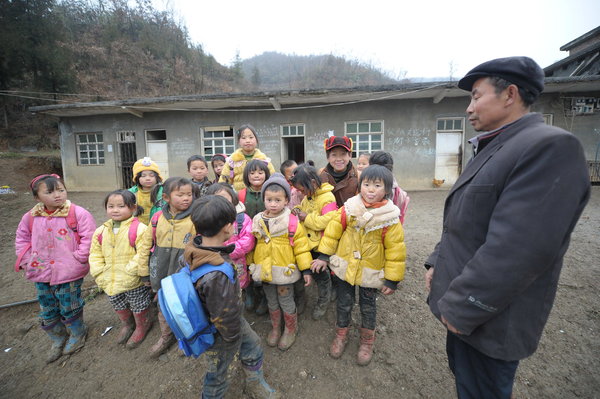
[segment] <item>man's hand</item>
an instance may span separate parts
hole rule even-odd
[[[449,331],[455,334],[462,335],[462,333],[448,322],[442,314],[441,319],[442,323],[446,326]]]
[[[427,291],[430,291],[431,287],[431,284],[434,272],[434,267],[430,267],[425,274],[425,283]]]
[[[316,259],[312,261],[311,266],[311,271],[314,273],[319,273],[325,270],[327,266],[327,262],[326,262],[322,260]]]

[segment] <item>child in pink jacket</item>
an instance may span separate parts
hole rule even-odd
[[[245,212],[244,204],[240,202],[232,187],[225,183],[217,183],[209,187],[206,194],[209,195],[218,195],[223,197],[230,201],[236,208],[237,214],[233,235],[225,242],[225,246],[235,243],[235,249],[229,255],[236,267],[240,288],[245,290],[251,283],[251,279],[248,270],[245,256],[255,248],[255,238],[252,232],[252,220]],[[251,300],[252,296],[246,295],[247,300]]]
[[[30,184],[33,196],[40,202],[23,216],[16,232],[16,249],[17,259],[15,270],[25,269],[25,278],[35,283],[40,309],[41,328],[47,332],[52,341],[52,346],[47,358],[47,363],[55,361],[63,354],[70,355],[84,346],[87,329],[83,321],[83,311],[84,301],[81,295],[81,288],[84,276],[89,272],[88,260],[92,236],[95,229],[95,222],[91,214],[83,208],[72,204],[67,198],[67,192],[61,177],[55,174],[46,174],[35,177]]]

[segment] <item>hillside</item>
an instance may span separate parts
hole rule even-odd
[[[371,66],[355,61],[332,55],[311,55],[307,56],[287,55],[275,52],[267,52],[243,61],[242,68],[244,75],[250,82],[254,88],[265,90],[288,89],[302,89],[363,86],[368,85],[377,85],[399,83],[396,79],[390,77]]]
[[[368,65],[331,55],[297,56],[268,52],[247,60],[236,59],[231,66],[221,65],[199,45],[192,43],[185,26],[175,20],[172,14],[154,9],[150,0],[99,0],[95,1],[13,0],[0,7],[0,141],[0,149],[19,149],[25,146],[37,148],[57,148],[56,120],[31,115],[26,111],[29,106],[82,101],[86,102],[138,97],[148,97],[187,94],[199,94],[329,87],[342,87],[394,83],[398,81]]]

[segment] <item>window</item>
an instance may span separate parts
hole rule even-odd
[[[300,137],[304,136],[304,124],[290,124],[286,125],[281,125],[281,133],[282,137],[288,137],[292,136],[296,137]]]
[[[78,157],[78,165],[99,165],[105,163],[104,152],[103,133],[81,133],[76,135],[76,142]]]
[[[543,114],[544,123],[550,126],[554,125],[553,124],[553,114]]]
[[[353,143],[353,147],[352,158],[356,158],[360,153],[371,152],[383,149],[383,121],[364,121],[360,122],[345,122],[345,135],[351,139]]]
[[[207,127],[203,129],[202,137],[203,147],[203,155],[209,162],[213,155],[220,154],[231,155],[235,150],[235,142],[233,128],[230,126],[221,126],[219,127]]]
[[[146,133],[146,140],[149,141],[166,141],[167,139],[166,134],[166,130],[147,130]]]
[[[464,118],[445,118],[437,120],[437,132],[463,132]]]

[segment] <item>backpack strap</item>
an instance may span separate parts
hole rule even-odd
[[[100,245],[101,246],[102,246],[103,238],[103,234],[105,227],[104,227],[103,231],[99,233],[99,235],[97,237],[98,241]]]
[[[293,214],[290,214],[288,228],[288,235],[290,244],[293,248],[294,244],[294,236],[296,232],[298,224],[298,220],[299,220],[297,216]]]
[[[189,266],[186,266],[183,270],[187,273],[189,273],[193,284],[194,284],[201,278],[205,275],[211,272],[215,271],[219,271],[225,274],[229,279],[231,283],[235,282],[234,270],[232,265],[226,262],[220,265],[205,264],[191,271],[189,270]]]
[[[243,228],[243,225],[245,217],[245,213],[241,212],[236,215],[237,230],[237,234],[238,236]]]
[[[247,189],[245,188],[238,192],[238,197],[239,201],[245,204],[247,193]]]
[[[157,227],[158,221],[160,217],[162,214],[162,210],[155,212],[150,221],[152,230],[152,240],[153,244],[151,250],[153,253],[156,246]]]
[[[80,242],[80,237],[78,233],[77,222],[76,213],[76,209],[77,205],[71,203],[68,213],[66,217],[66,221],[70,229],[73,231],[75,240],[78,245]]]
[[[321,215],[324,215],[332,211],[334,211],[338,209],[337,207],[337,203],[335,201],[325,205],[321,210]]]
[[[130,246],[135,249],[136,247],[137,232],[140,222],[138,218],[134,217],[131,222],[129,228],[128,235]]]
[[[347,225],[347,217],[345,209],[345,206],[342,206],[341,211],[341,220],[342,230],[344,230],[345,232]]]
[[[137,232],[138,227],[140,223],[139,219],[136,217],[134,217],[129,227],[128,233],[129,243],[131,247],[135,249],[136,248]],[[103,239],[103,231],[97,236],[99,244],[102,245]]]

